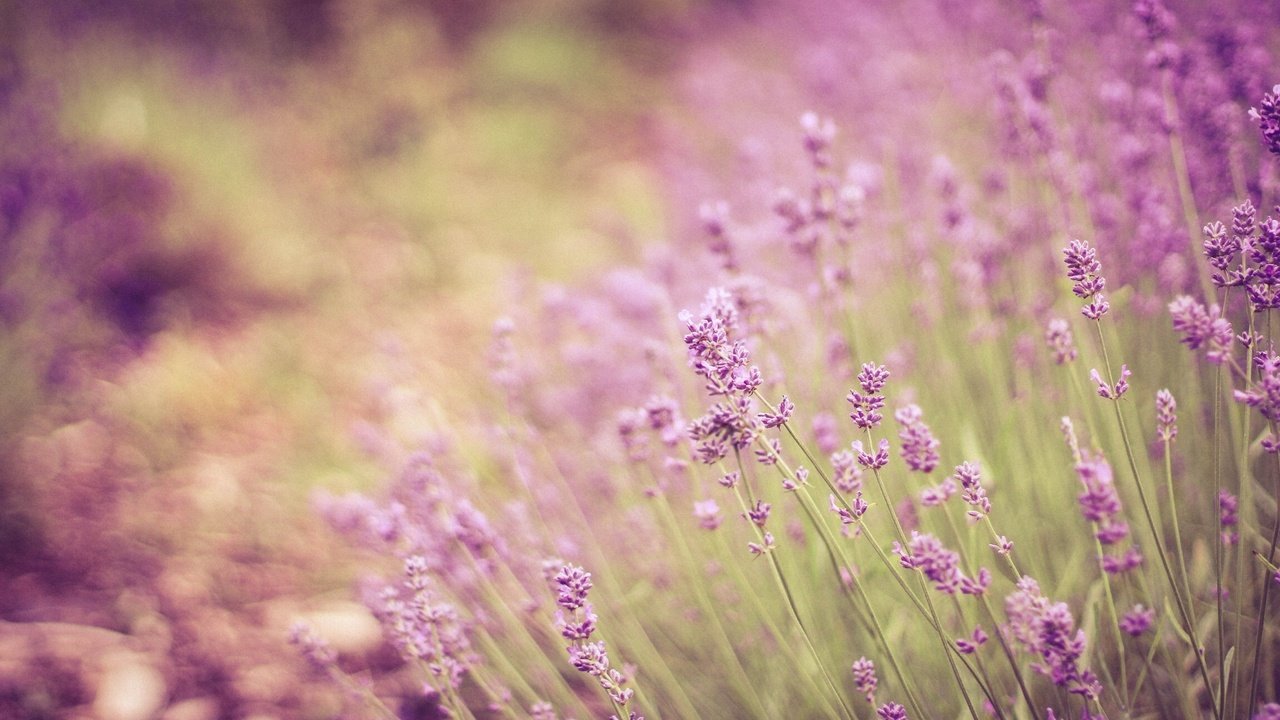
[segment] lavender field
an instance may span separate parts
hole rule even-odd
[[[1269,1],[825,0],[0,0],[0,718],[131,720],[941,718],[1280,718],[1280,280],[1280,5]]]

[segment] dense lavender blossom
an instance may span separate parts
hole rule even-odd
[[[939,442],[934,436],[928,425],[923,422],[923,413],[917,405],[909,404],[897,410],[894,415],[896,421],[902,426],[899,432],[901,443],[901,456],[909,469],[917,472],[928,473],[935,469],[940,459],[938,454]]]
[[[1211,363],[1221,365],[1229,359],[1233,332],[1230,322],[1222,317],[1219,307],[1215,305],[1207,309],[1203,304],[1188,296],[1183,295],[1170,302],[1168,307],[1173,323],[1174,330],[1182,334],[1182,342],[1191,350],[1205,349],[1206,357]]]
[[[405,560],[402,587],[386,586],[373,611],[387,629],[393,644],[407,660],[420,661],[438,683],[452,689],[460,688],[464,674],[477,662],[467,637],[467,625],[451,603],[438,599],[431,588],[431,580],[427,573],[428,563],[423,556],[413,556]]]
[[[1083,517],[1096,526],[1095,536],[1103,547],[1115,545],[1129,536],[1129,526],[1121,518],[1121,502],[1113,482],[1111,467],[1103,458],[1090,456],[1086,454],[1076,466],[1078,476],[1085,489],[1078,497]],[[1143,556],[1137,548],[1132,545],[1119,555],[1105,555],[1100,558],[1101,565],[1106,572],[1113,574],[1128,572],[1143,564]]]
[[[981,595],[992,580],[987,569],[981,569],[976,578],[968,578],[959,570],[959,555],[943,546],[941,542],[931,534],[912,531],[911,537],[905,550],[895,540],[894,551],[898,556],[902,567],[908,569],[919,569],[934,585],[935,589],[946,594],[954,594],[958,592],[971,595]]]
[[[851,390],[846,399],[855,408],[849,416],[860,429],[869,430],[878,426],[884,417],[879,411],[884,407],[885,399],[881,393],[890,374],[884,366],[865,362],[857,376],[862,392]]]
[[[1101,686],[1096,676],[1081,665],[1087,643],[1084,631],[1075,629],[1074,620],[1066,603],[1055,603],[1043,596],[1037,582],[1028,576],[1018,581],[1017,590],[1006,598],[1007,629],[1011,637],[1027,652],[1041,659],[1032,668],[1048,677],[1057,685],[1093,701],[1101,695]]]
[[[962,500],[973,508],[966,513],[970,519],[975,521],[990,514],[991,510],[991,503],[981,482],[980,468],[974,463],[965,462],[957,466],[953,476],[963,489]]]
[[[878,683],[875,667],[873,662],[864,656],[855,661],[851,667],[856,691],[864,696],[869,704],[875,705],[875,693]]]
[[[684,341],[689,353],[689,365],[700,375],[705,378],[707,391],[714,395],[752,395],[762,382],[759,369],[749,365],[750,355],[745,342],[731,337],[738,327],[738,312],[729,293],[725,289],[717,288],[709,291],[698,318],[687,312],[680,313],[687,330]]]
[[[902,705],[891,702],[883,705],[877,710],[877,717],[880,720],[908,720],[908,716],[905,709]]]
[[[1090,302],[1080,311],[1087,319],[1097,320],[1107,313],[1110,307],[1102,292],[1105,287],[1105,279],[1101,274],[1101,267],[1094,249],[1086,242],[1073,239],[1064,251],[1064,260],[1068,270],[1067,277],[1074,282],[1072,291],[1077,297]]]
[[[1276,85],[1272,89],[1271,93],[1265,94],[1257,107],[1250,109],[1249,116],[1259,127],[1266,148],[1274,154],[1280,155],[1280,85]]]
[[[1177,431],[1176,401],[1169,389],[1161,389],[1156,395],[1157,437],[1163,442],[1172,442],[1177,436]]]
[[[1146,608],[1142,605],[1138,604],[1124,614],[1119,621],[1119,628],[1130,636],[1139,637],[1148,630],[1155,620],[1155,609]]]
[[[625,686],[628,680],[623,673],[612,667],[603,641],[588,641],[595,630],[598,619],[592,611],[587,598],[593,585],[590,573],[580,566],[564,563],[555,572],[552,581],[558,607],[569,613],[569,617],[560,616],[559,621],[562,636],[571,642],[567,648],[569,662],[576,669],[593,677],[614,703],[624,708],[634,696],[634,690]]]

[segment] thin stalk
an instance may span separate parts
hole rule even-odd
[[[1273,582],[1270,572],[1263,572],[1263,590],[1258,619],[1258,628],[1255,641],[1250,697],[1248,708],[1252,709],[1256,706],[1260,677],[1260,669],[1267,615],[1267,610]],[[1280,540],[1280,454],[1272,454],[1276,458],[1275,495],[1277,502],[1277,515],[1273,528],[1269,551],[1266,560],[1273,568],[1275,564],[1277,545]],[[1271,433],[1276,433],[1276,423],[1271,422]]]
[[[1133,448],[1117,398],[1111,400],[1125,449],[1128,462],[1138,492],[1141,505],[1155,544],[1160,561],[1180,612],[1186,631],[1192,642],[1192,650],[1207,691],[1211,696],[1211,702],[1216,720],[1221,720],[1221,714],[1217,700],[1213,695],[1213,686],[1205,663],[1203,650],[1194,621],[1180,591],[1166,553],[1159,528],[1155,520],[1137,464]],[[1109,382],[1114,388],[1114,379],[1100,322],[1094,321],[1097,332]]]

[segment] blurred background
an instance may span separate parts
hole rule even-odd
[[[387,424],[377,387],[388,377],[387,356],[413,359],[402,368],[435,408],[467,400],[495,315],[536,281],[570,282],[608,261],[640,256],[668,224],[654,146],[677,107],[669,85],[709,7],[676,0],[506,2],[494,0],[81,0],[51,3],[3,0],[0,4],[0,718],[334,717],[340,706],[334,689],[314,682],[284,637],[290,618],[305,610],[324,613],[357,644],[369,642],[371,619],[346,603],[355,569],[314,518],[307,500],[313,488],[365,488],[381,477],[359,441],[362,429]],[[721,21],[747,11],[728,3],[715,9]],[[404,437],[421,431],[413,418],[399,419]]]

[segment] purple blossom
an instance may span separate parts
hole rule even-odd
[[[877,717],[880,720],[908,720],[908,716],[905,709],[902,705],[891,702],[883,705],[877,710]]]
[[[326,673],[332,670],[336,665],[337,655],[328,643],[318,636],[310,625],[303,621],[297,621],[290,628],[288,637],[290,644],[298,647],[303,656],[314,669]]]
[[[693,512],[694,516],[698,519],[700,527],[707,530],[714,530],[718,528],[722,521],[721,511],[718,505],[714,499],[708,499],[694,502]]]
[[[1156,395],[1157,435],[1161,441],[1168,443],[1175,439],[1177,434],[1176,400],[1168,389],[1161,389]]]
[[[839,444],[838,428],[834,416],[826,411],[815,414],[812,420],[812,430],[817,446],[822,453],[829,454],[835,452]]]
[[[1101,274],[1101,269],[1095,250],[1086,242],[1073,239],[1064,251],[1064,258],[1067,269],[1067,278],[1073,281],[1073,292],[1076,296],[1090,302],[1082,309],[1082,313],[1087,319],[1097,320],[1109,310],[1109,305],[1101,293],[1105,286],[1105,279]]]
[[[1280,155],[1280,84],[1272,87],[1272,92],[1264,95],[1258,107],[1250,108],[1249,116],[1259,127],[1265,147],[1274,154]]]
[[[991,513],[991,505],[981,481],[980,468],[974,463],[966,462],[957,466],[953,476],[963,489],[962,500],[973,508],[967,512],[971,520],[977,520]]]
[[[1032,669],[1050,678],[1054,684],[1093,701],[1101,695],[1101,686],[1096,676],[1089,670],[1080,666],[1087,643],[1084,631],[1075,629],[1073,616],[1065,602],[1054,603],[1042,595],[1038,583],[1033,579],[1025,576],[1018,582],[1017,590],[1009,595],[1005,601],[1008,633],[1025,651],[1040,658]]]
[[[1267,703],[1260,707],[1257,713],[1253,716],[1253,720],[1280,720],[1280,704],[1276,703]]]
[[[1155,620],[1155,611],[1138,603],[1121,617],[1119,624],[1121,630],[1133,637],[1139,637],[1148,630]]]
[[[1090,375],[1091,379],[1097,384],[1097,394],[1105,399],[1116,400],[1126,393],[1129,388],[1128,379],[1131,374],[1126,365],[1122,365],[1119,378],[1113,386],[1103,380],[1097,369],[1092,369]]]
[[[1211,363],[1220,365],[1228,360],[1233,336],[1231,323],[1221,316],[1220,308],[1216,305],[1206,309],[1204,305],[1189,296],[1183,295],[1170,302],[1168,308],[1172,318],[1174,330],[1182,334],[1181,342],[1191,350],[1205,349],[1206,357]]]
[[[1234,390],[1235,400],[1255,409],[1265,418],[1274,422],[1280,419],[1280,355],[1267,352],[1258,352],[1254,358],[1254,364],[1258,371],[1258,375],[1252,387],[1247,390]]]
[[[857,457],[858,463],[865,468],[873,470],[878,470],[884,467],[888,464],[889,456],[889,441],[883,438],[879,440],[876,452],[872,454],[866,451],[860,441],[854,441],[851,446]]]
[[[856,691],[864,695],[868,703],[875,705],[875,693],[878,683],[875,667],[872,661],[863,656],[853,663],[851,669],[853,676]]]
[[[931,534],[913,531],[905,551],[895,540],[893,551],[899,556],[901,567],[908,569],[919,569],[934,585],[935,589],[946,594],[953,594],[960,590],[964,576],[959,569],[959,555],[943,546],[940,540]]]
[[[921,409],[916,404],[909,404],[897,410],[894,415],[895,419],[902,427],[899,432],[902,458],[910,470],[924,473],[928,473],[935,469],[940,459],[938,454],[939,442],[932,433],[928,425],[923,422]]]
[[[1225,545],[1231,546],[1236,544],[1239,539],[1238,532],[1233,529],[1238,524],[1238,500],[1236,496],[1225,490],[1221,490],[1218,497],[1219,507],[1219,518],[1222,528],[1222,540]]]
[[[752,508],[748,509],[745,515],[750,521],[759,527],[763,528],[767,522],[771,511],[771,504],[765,502],[758,499]]]
[[[865,514],[869,507],[859,491],[848,508],[839,504],[835,495],[829,493],[829,508],[840,518],[842,525],[846,527],[855,523]]]
[[[973,654],[983,645],[988,641],[989,637],[981,627],[977,626],[969,637],[956,638],[955,642],[956,646],[960,653],[965,654]]]
[[[776,413],[759,413],[758,417],[761,423],[767,428],[775,428],[787,423],[794,411],[795,407],[788,397],[784,395],[779,402]]]
[[[846,399],[855,408],[849,415],[859,428],[869,430],[878,426],[884,418],[879,411],[884,407],[885,399],[881,392],[890,374],[884,366],[871,363],[864,363],[857,377],[862,392],[851,390]]]
[[[1053,353],[1055,364],[1062,365],[1077,359],[1078,354],[1069,324],[1065,319],[1055,318],[1048,322],[1045,333],[1045,342]]]
[[[923,488],[920,492],[920,502],[923,507],[935,507],[943,504],[958,491],[958,487],[953,477],[947,477],[942,482],[935,486]]]
[[[562,608],[569,611],[577,610],[585,604],[588,593],[593,586],[591,574],[580,566],[565,563],[553,577],[557,592],[557,604]]]
[[[755,556],[760,556],[776,548],[775,539],[771,532],[765,531],[763,534],[761,543],[751,542],[747,544],[749,552]]]
[[[1007,556],[1011,551],[1013,547],[1013,543],[1009,539],[1002,535],[997,536],[997,541],[989,545],[998,555]]]
[[[831,455],[830,459],[833,470],[833,481],[839,491],[845,494],[851,494],[861,489],[862,485],[862,470],[858,462],[856,451],[839,451]]]

